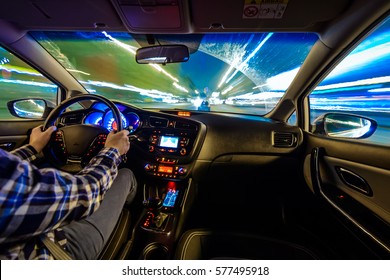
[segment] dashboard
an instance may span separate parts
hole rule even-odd
[[[129,129],[132,143],[127,157],[132,159],[128,164],[134,164],[142,169],[145,175],[153,177],[174,180],[180,180],[186,178],[190,173],[201,148],[206,133],[206,129],[203,123],[173,114],[143,109],[124,103],[117,101],[113,103],[119,108],[123,129]],[[60,122],[65,125],[74,125],[78,124],[103,127],[110,131],[117,129],[117,124],[112,112],[105,103],[98,102],[93,102],[89,108],[63,113]],[[89,152],[91,158],[100,149],[96,149],[96,152]],[[100,142],[101,149],[105,144]],[[91,146],[97,146],[94,142]]]
[[[302,131],[298,128],[257,116],[238,115],[211,113],[191,112],[189,116],[181,115],[179,111],[159,111],[139,108],[119,101],[113,101],[120,111],[123,127],[131,132],[131,147],[127,156],[130,160],[126,163],[133,170],[142,171],[144,175],[156,178],[179,180],[192,176],[199,178],[206,178],[210,166],[221,164],[234,164],[253,160],[253,158],[264,160],[264,155],[276,158],[294,153],[303,141]],[[62,113],[60,122],[66,125],[78,124],[105,127],[109,132],[117,127],[111,111],[105,104],[98,102],[93,102],[89,108]],[[284,144],[286,137],[291,140],[291,145]]]

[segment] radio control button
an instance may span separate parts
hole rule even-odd
[[[180,151],[180,155],[184,156],[185,154],[186,156],[187,150],[184,148],[182,148]]]

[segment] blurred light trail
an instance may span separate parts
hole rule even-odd
[[[390,43],[386,43],[367,49],[358,52],[352,53],[343,60],[329,75],[324,81],[333,77],[347,73],[354,69],[360,69],[366,65],[371,63],[376,60],[383,59],[383,57],[389,56],[390,52]]]
[[[18,80],[0,79],[0,83],[4,83],[15,84],[27,85],[43,87],[53,88],[57,88],[57,85],[42,82],[28,81]]]
[[[382,77],[379,77],[355,81],[340,83],[333,84],[321,86],[318,86],[315,90],[316,92],[319,91],[337,89],[341,88],[352,87],[370,85],[385,83],[389,83],[390,81],[390,76],[386,76]]]
[[[91,74],[86,72],[74,69],[66,69],[67,71],[72,72],[78,73],[90,76]]]
[[[178,83],[180,81],[175,77],[173,76],[163,69],[160,65],[154,64],[148,64],[151,66],[168,77],[174,81],[174,82]]]
[[[105,31],[102,31],[103,35],[105,36],[112,41],[112,42],[125,49],[134,55],[136,54],[136,48],[134,47],[121,42],[110,35]],[[168,77],[177,83],[180,81],[177,78],[170,74],[166,71],[159,65],[155,64],[147,64],[150,66],[154,68]]]
[[[184,92],[188,93],[189,91],[187,89],[180,85],[175,82],[172,84],[178,89]]]
[[[369,92],[390,92],[390,88],[379,88],[377,89],[373,89],[367,91]]]
[[[292,81],[295,77],[298,71],[299,71],[299,67],[289,71],[283,72],[279,74],[269,78],[266,81],[269,88],[269,89],[279,91],[285,91],[290,85]]]
[[[249,60],[254,57],[254,56],[261,48],[271,37],[274,34],[272,33],[268,33],[267,35],[252,52],[236,69],[236,71],[227,79],[225,83],[228,83],[238,72],[243,70],[244,67],[246,67]]]
[[[126,84],[123,86],[111,83],[98,81],[94,81],[88,80],[90,81],[83,81],[82,84],[90,85],[98,87],[107,87],[109,88],[121,90],[135,92],[140,94],[141,95],[148,96],[157,99],[168,98],[172,99],[173,98],[177,98],[176,96],[171,93],[163,92],[156,89],[146,89],[135,87],[136,86]],[[88,91],[92,92],[91,90]]]
[[[27,69],[22,67],[9,65],[5,66],[4,65],[0,65],[0,70],[4,70],[10,72],[12,72],[20,74],[24,74],[28,75],[33,76],[43,77],[43,75],[39,73],[32,69]]]
[[[238,57],[236,57],[230,65],[229,69],[226,71],[217,88],[220,88],[225,82],[228,76],[233,70],[233,68],[235,68],[238,62]]]
[[[259,85],[252,88],[253,89],[255,89],[268,86],[268,84],[261,84],[263,85]]]
[[[113,42],[119,46],[125,49],[131,53],[135,55],[136,53],[136,48],[134,47],[121,42],[110,35],[105,31],[104,31],[101,33]]]
[[[229,86],[228,88],[221,92],[223,93],[220,94],[224,95],[228,92],[232,90],[234,87],[233,86]]]

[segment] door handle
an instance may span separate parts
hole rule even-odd
[[[336,170],[338,174],[341,179],[347,186],[364,194],[368,196],[372,196],[373,194],[372,190],[368,183],[362,177],[355,173],[349,170],[342,167],[336,167]]]

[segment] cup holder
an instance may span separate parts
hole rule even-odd
[[[144,248],[143,253],[142,255],[144,260],[167,260],[168,258],[168,251],[167,247],[162,244],[158,243],[152,243],[150,244]]]

